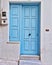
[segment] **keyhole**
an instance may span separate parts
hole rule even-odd
[[[28,36],[31,36],[30,32]]]

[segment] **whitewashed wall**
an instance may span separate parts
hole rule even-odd
[[[1,0],[0,1],[0,14],[1,12]],[[1,51],[1,44],[0,46],[0,53]],[[1,17],[1,13],[0,15]],[[1,38],[0,40],[1,42]]]
[[[41,52],[42,54],[41,55],[43,63],[45,64],[43,65],[52,65],[52,0],[43,0],[42,4],[43,2],[42,7],[43,5],[42,9],[43,13],[42,11],[42,26],[41,24],[42,28],[42,41],[41,39],[42,44],[41,42],[42,46],[41,44],[42,48]],[[44,30],[47,29],[47,28],[51,31],[47,32]]]
[[[52,65],[52,0],[26,0],[25,1],[29,2],[27,1],[32,2],[33,1],[33,2],[37,1],[41,1],[41,60],[43,64],[44,65]],[[7,26],[0,26],[0,51],[1,49],[0,54],[0,58],[6,57],[6,51],[7,51],[9,51],[11,48],[12,47],[13,50],[13,46],[15,47],[15,45],[14,45],[11,46],[9,43],[9,45],[5,43],[9,41],[9,25]],[[9,0],[0,0],[2,1],[1,6],[2,10],[6,10],[7,12],[7,18],[8,20],[7,21],[9,24]],[[46,32],[45,29],[49,29],[49,32]],[[15,50],[18,51],[16,46]],[[8,52],[7,52],[7,57],[8,57],[11,55],[8,56]],[[18,0],[15,0],[15,1],[19,2],[18,1]],[[19,0],[19,1],[23,1],[24,0]],[[10,0],[10,1],[14,1],[14,0]],[[13,57],[15,58],[18,56]],[[16,54],[18,53],[16,52],[15,52]],[[11,53],[12,53],[12,52],[11,51]]]
[[[7,59],[7,60],[18,60],[19,59],[19,55],[21,54],[19,52],[20,52],[20,48],[19,49],[20,45],[19,45],[19,42],[15,43],[15,42],[11,43],[8,42],[8,39],[9,39],[9,34],[8,33],[9,33],[9,29],[8,28],[9,28],[9,25],[3,26],[0,25],[0,58],[2,58],[2,59]],[[9,12],[8,12],[9,11],[9,6],[8,5],[9,5],[9,1],[8,0],[1,0],[1,9],[2,11],[6,11],[7,12],[7,22],[8,22],[8,24],[10,23],[8,21],[9,21],[9,15],[8,14]],[[7,43],[8,42],[8,43]]]
[[[1,8],[1,0],[0,1],[0,10]]]

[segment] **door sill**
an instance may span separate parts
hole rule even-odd
[[[20,60],[39,60],[40,58],[40,56],[36,55],[20,55]]]

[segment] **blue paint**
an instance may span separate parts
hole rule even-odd
[[[15,3],[10,3],[10,23],[8,24],[10,24],[9,28],[10,32],[9,33],[10,37],[9,40],[12,41],[17,41],[15,42],[20,41],[20,54],[23,55],[40,55],[40,4],[36,3],[38,4],[31,3],[33,4],[29,3],[24,3],[26,4],[19,3],[13,4]]]
[[[20,35],[19,37],[20,33],[19,32],[20,28],[20,24],[19,19],[20,21],[19,16],[20,15],[19,12],[20,14],[19,10],[19,6],[17,5],[11,5],[10,8],[10,24],[9,22],[10,26],[9,24],[10,30],[10,34],[9,32],[10,37],[9,40],[12,41],[19,41]]]

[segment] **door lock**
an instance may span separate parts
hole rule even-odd
[[[30,32],[28,35],[29,36],[31,36]]]

